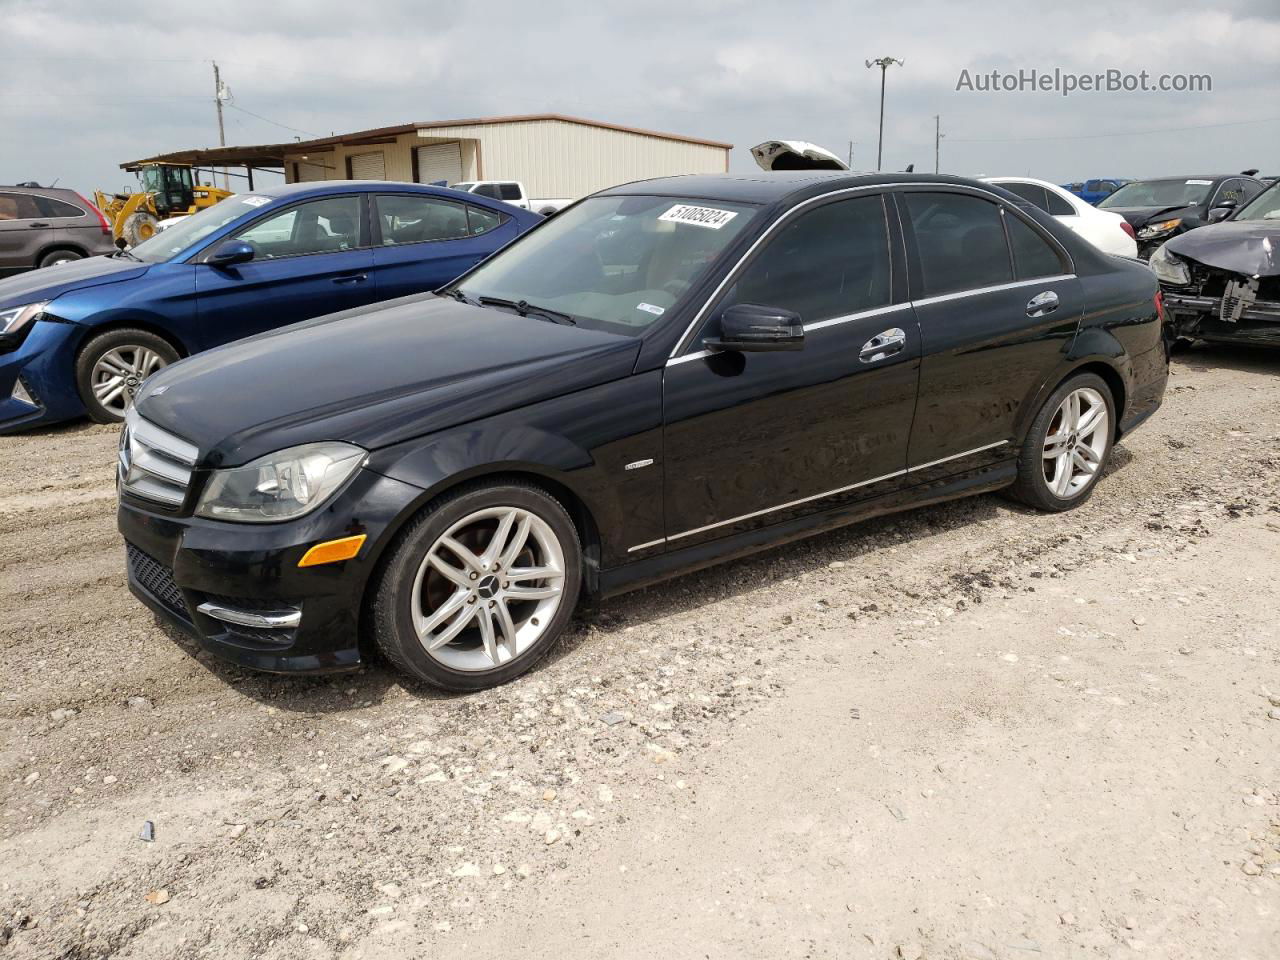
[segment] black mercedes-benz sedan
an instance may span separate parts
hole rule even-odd
[[[1114,444],[1159,408],[1168,375],[1167,347],[1156,279],[1143,264],[1102,254],[1052,218],[997,187],[953,177],[792,172],[671,178],[619,186],[580,201],[438,292],[347,311],[205,352],[163,370],[143,384],[120,437],[118,525],[126,541],[129,584],[140,599],[216,654],[260,670],[314,672],[356,667],[377,651],[405,671],[448,689],[475,690],[515,678],[549,652],[583,594],[607,595],[872,515],[999,489],[1038,509],[1060,512],[1083,503],[1103,473]]]

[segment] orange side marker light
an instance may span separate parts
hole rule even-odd
[[[356,557],[368,535],[362,534],[319,543],[311,547],[298,562],[298,567],[303,568],[344,561]]]

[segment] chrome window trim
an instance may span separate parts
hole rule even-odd
[[[899,477],[1008,444],[1009,440],[1001,440],[992,443],[884,475],[837,488],[699,527],[630,547],[628,553],[636,552],[721,527],[836,495],[887,480]]]
[[[840,196],[871,192],[883,193],[886,197],[905,188],[921,187],[983,195],[1002,205],[1007,205],[1007,201],[999,195],[978,185],[956,184],[941,182],[914,181],[888,183],[842,188],[814,196],[788,209],[771,224],[751,245],[727,273],[700,308],[669,354],[669,359],[675,359],[688,345],[694,332],[703,321],[710,307],[719,297],[729,283],[761,244],[769,238],[775,230],[797,212],[815,204]]]
[[[1071,273],[1024,280],[943,294],[917,300],[910,301],[911,306],[915,307],[924,306],[947,301],[996,292],[1042,283],[1052,283],[1076,279],[1077,275]]]

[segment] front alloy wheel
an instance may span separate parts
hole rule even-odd
[[[94,420],[105,423],[122,421],[143,382],[153,374],[179,359],[178,353],[170,343],[152,332],[133,328],[111,329],[92,337],[78,353],[75,372],[78,390],[87,411]]]
[[[454,524],[434,542],[420,566],[410,595],[414,628],[426,652],[446,666],[459,671],[489,670],[510,662],[534,646],[552,622],[564,596],[564,552],[549,524],[533,513],[516,507],[491,507],[473,513]]]
[[[398,537],[377,583],[371,606],[373,636],[380,650],[397,667],[439,686],[458,691],[478,690],[507,682],[532,667],[548,651],[565,628],[576,604],[581,580],[581,550],[576,529],[561,503],[538,487],[520,480],[472,485],[446,495],[428,506]]]

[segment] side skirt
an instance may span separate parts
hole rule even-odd
[[[597,597],[603,598],[647,586],[666,579],[742,557],[856,522],[883,515],[1001,489],[1013,483],[1017,474],[1016,460],[1010,459],[968,473],[798,518],[683,548],[599,572]]]

